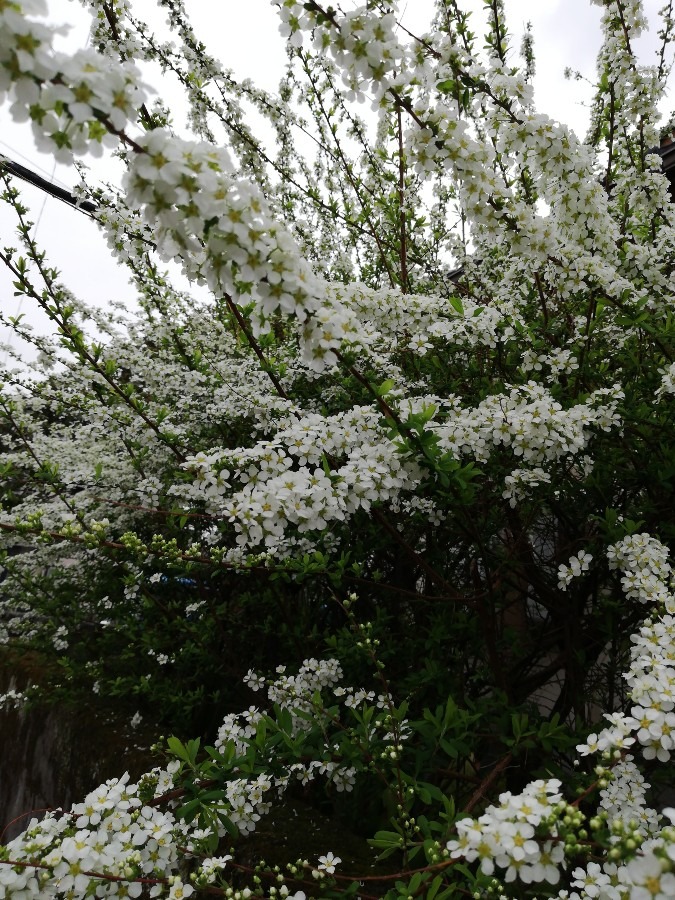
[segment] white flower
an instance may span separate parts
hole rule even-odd
[[[590,564],[593,559],[592,555],[585,551],[581,551],[570,558],[567,565],[560,565],[558,571],[558,588],[566,592],[567,587],[573,578],[577,577],[583,572],[588,571]]]
[[[169,893],[169,900],[183,900],[193,894],[194,889],[191,885],[183,883],[180,879],[176,879],[171,886]]]
[[[335,867],[341,863],[341,858],[335,856],[332,852],[328,852],[325,856],[320,856],[317,868],[322,871],[328,874],[333,874],[335,871]]]

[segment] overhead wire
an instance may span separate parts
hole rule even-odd
[[[19,157],[34,168],[38,170],[45,175],[49,176],[50,175],[49,171],[36,163],[36,162],[14,147],[8,144],[4,141],[0,139],[0,145],[4,147],[11,153],[12,157]],[[59,186],[67,190],[67,186],[62,182],[60,182]],[[52,175],[52,179],[55,183],[59,183],[58,179],[54,179]]]
[[[52,180],[47,180],[32,170],[12,160],[5,155],[0,153],[0,166],[11,174],[42,190],[46,194],[58,199],[83,212],[90,214],[96,212],[98,208],[97,204],[87,200],[82,200],[66,189],[59,186]],[[57,166],[54,162],[54,171]]]

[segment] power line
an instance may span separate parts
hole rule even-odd
[[[5,154],[0,154],[0,168],[21,179],[54,197],[87,214],[91,215],[99,209],[98,205],[88,200],[82,200],[63,188],[44,178],[30,169],[8,158]]]
[[[55,178],[55,169],[49,170],[39,165],[32,159],[14,147],[8,144],[4,141],[0,139],[0,146],[4,147],[11,153],[12,157],[18,157],[33,166],[33,167],[44,175],[48,176],[52,182],[56,183],[67,190],[67,185]]]

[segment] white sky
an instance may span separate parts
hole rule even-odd
[[[593,82],[600,37],[598,24],[602,10],[587,0],[504,0],[515,53],[526,22],[532,21],[536,60],[535,99],[538,110],[572,126],[583,137],[588,118],[584,104],[590,97],[589,83],[564,80],[563,71],[569,65]],[[37,229],[37,241],[47,250],[49,261],[61,270],[65,282],[75,294],[88,301],[104,304],[111,298],[132,298],[126,270],[115,266],[94,223],[81,213],[29,186],[15,180],[31,210]],[[197,35],[212,53],[240,77],[249,77],[260,87],[275,92],[285,61],[283,42],[278,34],[276,12],[268,0],[185,0]],[[74,171],[59,165],[34,149],[29,126],[17,126],[11,121],[7,107],[0,107],[0,152],[68,188],[78,181]],[[89,17],[74,0],[48,0],[52,21],[73,26],[65,44],[74,49],[86,45]],[[414,33],[422,33],[429,23],[433,6],[432,0],[400,0],[404,26]],[[32,323],[41,323],[30,303],[13,297],[13,288],[5,270],[0,273],[0,303],[4,312],[15,315],[19,308]],[[653,29],[641,39],[638,49],[644,62],[652,63],[657,42],[653,24],[663,0],[645,0],[644,4]],[[0,203],[0,246],[15,246],[13,216]],[[152,22],[159,21],[153,0],[134,0],[133,6],[140,17]],[[168,88],[164,82],[157,84],[163,99]],[[480,0],[472,0],[467,5],[480,10]],[[669,115],[675,103],[670,99],[665,114]],[[0,349],[0,363],[6,356]]]

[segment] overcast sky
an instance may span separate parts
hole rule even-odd
[[[592,81],[600,38],[598,26],[601,10],[586,0],[505,0],[513,48],[517,51],[526,21],[532,21],[537,69],[535,84],[537,109],[569,124],[583,137],[587,122],[586,107],[591,89],[586,82],[564,80],[563,71],[569,65]],[[80,213],[30,187],[17,182],[37,224],[37,239],[47,250],[50,261],[62,271],[66,284],[81,298],[103,304],[112,298],[132,298],[126,271],[115,267],[94,223]],[[277,30],[276,12],[268,0],[185,0],[196,32],[212,53],[241,77],[250,77],[259,86],[274,92],[285,63],[284,47]],[[49,156],[35,152],[29,127],[12,124],[6,107],[0,107],[0,152],[68,188],[77,181],[75,173],[67,167],[54,164]],[[89,17],[74,0],[48,0],[52,21],[73,26],[63,46],[75,48],[86,46]],[[425,31],[430,21],[433,0],[402,0],[403,24],[415,34]],[[4,271],[0,273],[0,301],[3,311],[16,315],[18,300],[12,296],[11,282]],[[12,216],[0,205],[0,245],[14,245]],[[657,41],[654,26],[650,34],[641,39],[638,49],[644,62],[652,62]],[[154,0],[133,0],[133,7],[143,19],[157,22]],[[663,0],[646,0],[645,7],[652,23]],[[39,323],[28,301],[21,302],[21,311]],[[480,0],[470,0],[476,10],[476,20],[480,19]],[[665,113],[669,115],[675,103],[670,100]],[[165,100],[166,83],[158,84]],[[0,363],[6,356],[0,350]]]

